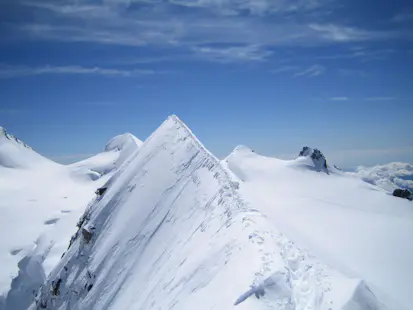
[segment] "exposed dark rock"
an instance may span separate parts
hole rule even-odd
[[[93,229],[87,228],[82,228],[82,234],[84,239],[86,243],[89,243],[92,237],[93,233],[90,231]]]
[[[393,196],[407,199],[411,201],[413,200],[413,195],[411,191],[407,189],[395,189],[393,192]]]
[[[52,295],[56,296],[60,294],[60,290],[59,290],[61,282],[62,281],[60,277],[57,281],[52,281]]]
[[[321,151],[317,149],[313,149],[307,146],[306,146],[300,151],[299,156],[301,157],[305,157],[310,156],[314,164],[315,168],[319,171],[323,170],[327,172],[328,172],[328,168],[327,161],[325,157]]]
[[[107,189],[107,187],[100,187],[102,188],[98,188],[95,192],[95,194],[99,195],[97,196],[102,196],[105,192]]]
[[[310,155],[312,151],[309,147],[305,146],[306,147],[302,147],[304,148],[300,151],[299,156],[306,156]]]
[[[44,309],[48,308],[47,307],[47,301],[40,300],[39,304],[39,308]]]

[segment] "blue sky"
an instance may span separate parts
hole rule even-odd
[[[177,114],[215,155],[223,157],[239,144],[245,144],[263,154],[287,158],[297,154],[304,144],[320,148],[332,162],[348,167],[398,161],[413,162],[413,31],[413,6],[411,1],[261,0],[110,0],[99,1],[77,0],[3,0],[0,7],[0,124],[42,154],[61,162],[71,162],[100,151],[111,136],[130,131],[143,140],[170,114]]]

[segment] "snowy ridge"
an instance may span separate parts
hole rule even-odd
[[[50,165],[52,164],[57,165],[57,164],[45,158],[34,151],[27,145],[23,142],[7,132],[3,127],[0,127],[0,167],[11,168],[32,168],[41,165]]]
[[[297,248],[291,241],[273,227],[262,214],[251,208],[238,193],[240,184],[196,138],[188,128],[175,116],[171,116],[145,142],[139,151],[127,160],[109,184],[109,188],[102,198],[93,202],[80,223],[80,229],[73,239],[73,243],[41,289],[32,309],[229,309],[235,307],[239,309],[368,309],[382,309],[371,292],[356,279],[349,279],[328,268],[306,252]]]
[[[0,137],[5,137],[9,140],[14,141],[19,144],[23,145],[26,148],[30,149],[32,148],[14,136],[8,133],[5,128],[0,126]]]

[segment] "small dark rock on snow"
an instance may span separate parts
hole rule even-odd
[[[413,200],[413,195],[411,191],[407,189],[395,189],[393,192],[393,196],[407,199],[411,201]]]
[[[95,192],[96,195],[101,196],[104,194],[107,189],[107,187],[100,187],[102,188],[98,188]]]
[[[90,229],[84,228],[82,228],[82,234],[84,239],[86,243],[89,243],[92,237],[92,231],[91,233]]]

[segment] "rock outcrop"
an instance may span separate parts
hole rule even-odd
[[[315,167],[317,171],[324,171],[328,172],[328,168],[327,161],[325,157],[321,151],[317,149],[313,149],[307,146],[306,146],[299,152],[299,157],[309,157],[312,159],[314,166]]]

